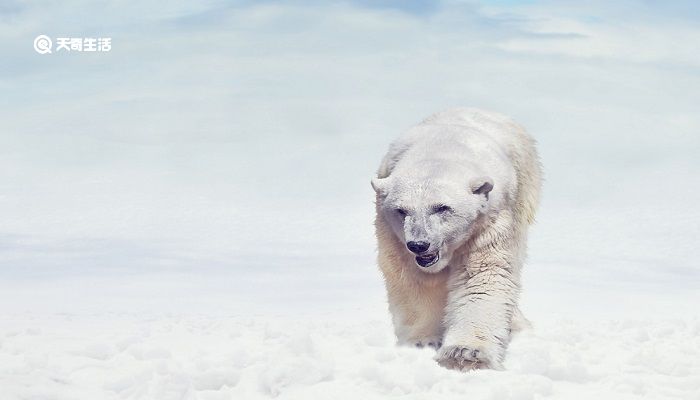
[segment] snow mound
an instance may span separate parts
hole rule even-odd
[[[636,320],[592,322],[537,321],[534,328],[519,335],[513,340],[503,372],[481,371],[462,373],[442,369],[432,360],[433,350],[395,347],[389,321],[382,320],[345,321],[335,318],[161,316],[153,317],[126,315],[72,316],[68,315],[8,316],[0,317],[0,385],[3,399],[90,399],[193,399],[212,400],[235,399],[385,399],[391,397],[418,399],[543,399],[700,399],[700,320]]]

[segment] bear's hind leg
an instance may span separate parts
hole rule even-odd
[[[511,335],[518,333],[524,330],[532,328],[532,324],[523,314],[519,307],[515,307],[512,318],[511,323]]]

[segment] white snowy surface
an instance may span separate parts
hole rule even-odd
[[[442,369],[432,359],[434,350],[395,347],[387,318],[346,319],[340,315],[298,316],[216,317],[163,315],[150,317],[124,314],[75,316],[66,314],[49,316],[31,315],[3,315],[0,319],[0,386],[3,400],[35,399],[76,400],[112,399],[207,400],[238,399],[376,399],[395,398],[420,399],[638,399],[700,399],[700,319],[645,320],[633,319],[595,323],[555,320],[537,323],[535,328],[516,337],[511,344],[505,371],[474,371],[466,374]]]

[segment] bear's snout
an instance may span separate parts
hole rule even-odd
[[[420,254],[428,250],[430,246],[430,243],[423,241],[411,241],[407,242],[407,248],[412,252],[416,254]]]

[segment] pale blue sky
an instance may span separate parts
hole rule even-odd
[[[476,106],[510,114],[538,139],[547,177],[542,211],[531,241],[531,263],[548,268],[582,265],[604,275],[628,272],[641,283],[661,278],[686,285],[698,282],[698,252],[691,238],[698,237],[700,125],[700,52],[700,9],[695,2],[548,2],[533,1],[446,2],[212,2],[76,1],[59,2],[0,2],[0,243],[0,279],[45,279],[60,276],[106,276],[206,270],[276,272],[305,267],[331,273],[357,272],[353,279],[374,279],[371,175],[391,138],[431,113],[452,106]],[[31,42],[38,35],[112,37],[111,53],[36,55]],[[343,261],[326,265],[329,255],[343,254]]]

